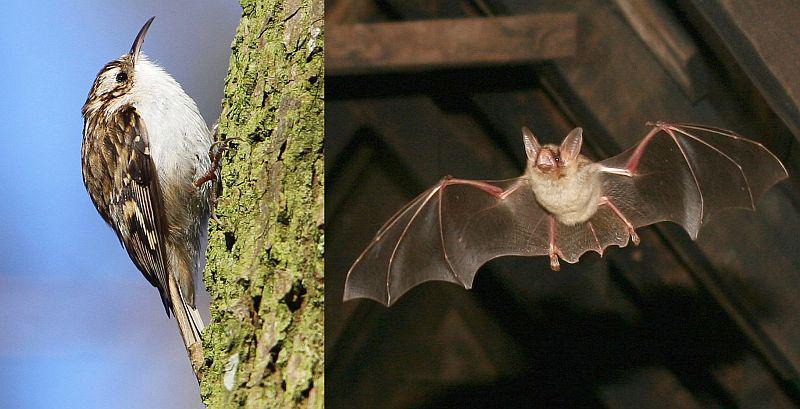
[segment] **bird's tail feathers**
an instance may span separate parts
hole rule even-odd
[[[203,363],[204,357],[201,339],[201,335],[204,329],[204,324],[198,310],[187,302],[180,287],[171,273],[169,276],[169,294],[171,299],[172,309],[193,368],[195,373],[200,374],[199,370]]]

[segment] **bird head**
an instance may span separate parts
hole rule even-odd
[[[113,102],[123,97],[132,90],[136,77],[137,69],[142,65],[152,65],[141,51],[142,44],[149,28],[155,17],[151,17],[143,26],[138,33],[129,52],[105,65],[97,75],[84,106],[84,114],[95,105]]]

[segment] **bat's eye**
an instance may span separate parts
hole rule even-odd
[[[127,73],[123,72],[119,72],[116,76],[116,81],[119,83],[126,81],[128,78],[128,77]]]

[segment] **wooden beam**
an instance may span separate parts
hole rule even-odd
[[[503,17],[448,19],[368,24],[356,24],[330,27],[327,34],[326,75],[341,75],[388,71],[424,70],[442,68],[518,64],[572,56],[576,53],[577,19],[575,13],[543,13],[539,14]]]
[[[687,32],[662,2],[655,0],[615,0],[616,4],[629,24],[651,51],[659,63],[676,83],[691,102],[696,102],[706,95],[708,75],[698,48]]]
[[[800,9],[796,0],[776,0],[770,1],[748,0],[733,1],[717,0],[689,0],[716,33],[773,110],[793,133],[796,139],[800,140],[800,72],[797,68],[800,64],[800,44],[797,40],[800,35]]]

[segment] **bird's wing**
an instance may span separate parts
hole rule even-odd
[[[119,139],[126,148],[122,150],[120,164],[112,178],[119,183],[113,183],[108,211],[112,226],[130,257],[149,282],[159,290],[165,308],[169,316],[169,289],[167,271],[167,261],[164,241],[166,225],[163,198],[154,164],[150,154],[149,137],[144,123],[134,108],[130,107],[122,111],[116,118],[116,131],[121,132]]]

